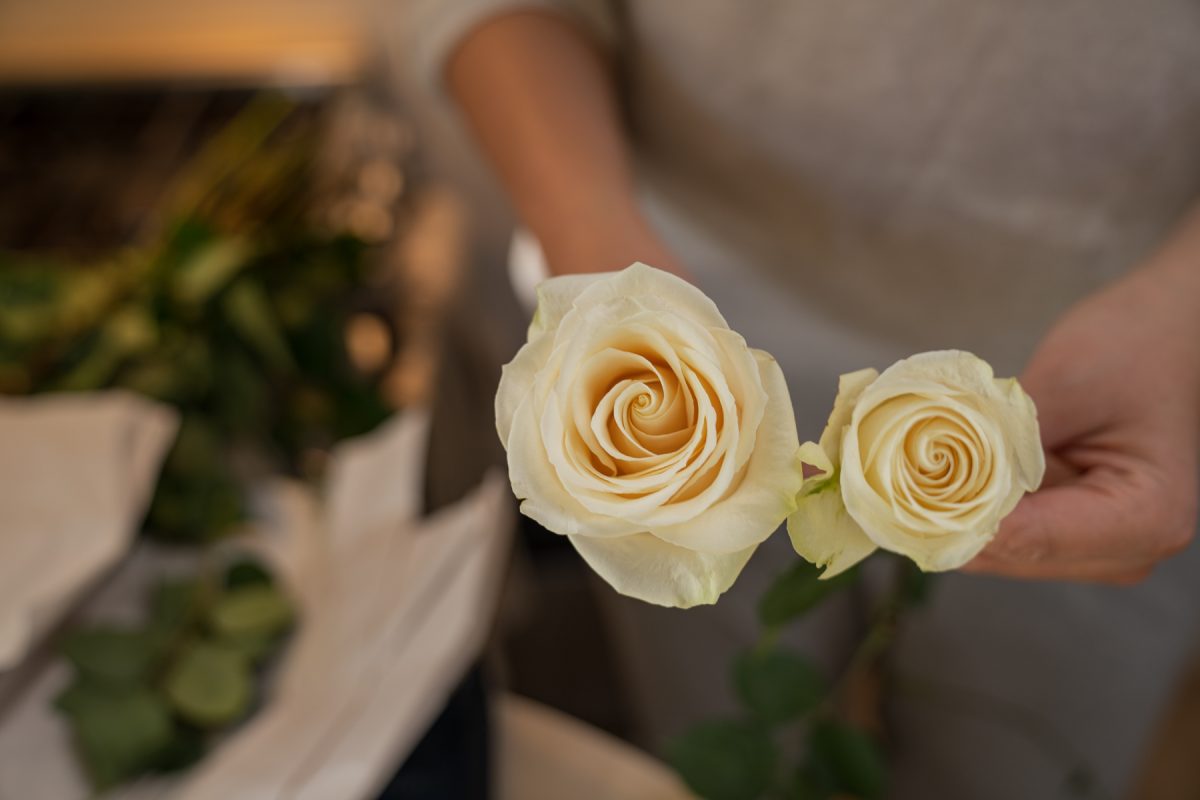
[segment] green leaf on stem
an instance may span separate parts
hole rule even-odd
[[[855,580],[858,570],[852,569],[827,580],[819,580],[822,568],[800,559],[793,567],[776,578],[761,599],[758,608],[760,620],[765,627],[772,628],[782,626],[798,618],[820,603],[830,594]]]
[[[914,563],[908,563],[904,565],[900,580],[902,581],[900,593],[900,600],[909,607],[921,607],[927,603],[935,581],[935,574],[922,571]]]
[[[806,774],[811,783],[821,787],[830,786],[838,792],[867,800],[873,800],[882,796],[886,786],[886,766],[883,756],[874,741],[862,731],[832,720],[825,720],[815,725],[809,735],[809,761],[802,774]]]
[[[778,757],[774,744],[765,728],[755,722],[739,720],[722,720],[702,723],[690,729],[668,746],[667,760],[695,793],[706,800],[753,800],[763,794],[771,785]]]
[[[756,717],[768,725],[777,725],[799,717],[814,708],[821,701],[826,689],[825,681],[815,667],[803,656],[789,650],[776,648],[763,652],[751,650],[740,655],[734,665],[734,682],[740,699]]]

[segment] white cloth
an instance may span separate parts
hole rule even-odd
[[[81,592],[124,554],[138,528],[157,479],[159,464],[174,437],[177,417],[171,409],[123,391],[24,398],[0,398],[0,673],[17,666],[39,634],[45,631]]]
[[[504,476],[492,471],[466,498],[426,518],[420,518],[429,414],[412,409],[368,435],[345,443],[332,452],[322,501],[308,487],[292,481],[277,480],[261,492],[254,534],[228,543],[231,548],[255,548],[268,560],[298,606],[299,623],[266,690],[263,707],[185,774],[137,781],[113,794],[112,800],[327,800],[366,800],[375,796],[438,713],[466,669],[479,656],[489,631],[510,546],[513,513]],[[22,692],[0,715],[0,800],[77,800],[89,795],[64,719],[53,707],[53,698],[69,680],[69,667],[58,659],[29,674]],[[143,545],[92,598],[86,610],[88,619],[133,621],[144,612],[145,590],[168,573],[192,574],[196,555]]]

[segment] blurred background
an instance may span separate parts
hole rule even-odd
[[[0,800],[68,800],[102,791],[120,797],[508,798],[687,796],[640,731],[593,578],[566,543],[514,514],[491,419],[498,370],[521,342],[526,321],[506,270],[514,219],[453,118],[406,75],[402,12],[367,0],[212,0],[191,5],[129,0],[4,0],[0,10],[0,455]],[[1146,758],[1137,799],[1200,797],[1200,672],[1194,672]]]

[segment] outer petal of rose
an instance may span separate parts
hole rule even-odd
[[[1015,378],[995,381],[1000,398],[996,403],[996,423],[1009,440],[1018,470],[1019,483],[1026,491],[1034,491],[1040,486],[1045,472],[1045,456],[1041,444],[1036,407]]]
[[[542,336],[522,346],[512,360],[502,368],[502,372],[494,403],[497,430],[502,444],[507,447],[511,431],[513,419],[520,404],[532,391],[539,371],[545,368],[548,359],[553,350],[554,336]]]
[[[953,536],[932,538],[922,538],[910,535],[906,549],[901,554],[911,559],[922,570],[928,572],[937,572],[957,569],[972,560],[993,538],[994,533],[986,535],[974,534],[968,536]]]
[[[809,477],[804,481],[804,487],[831,479],[835,468],[832,459],[822,446],[814,442],[809,441],[801,444],[798,457],[801,462],[817,469],[820,472]]]
[[[797,510],[787,519],[788,533],[794,548],[799,555],[815,565],[825,567],[821,579],[827,579],[836,576],[865,558],[877,547],[846,511],[837,484],[831,481],[828,486],[799,498]]]
[[[853,412],[861,395],[879,376],[878,370],[867,368],[840,376],[838,390],[833,409],[820,438],[820,446],[830,458],[834,467],[841,463],[840,445],[844,428],[850,424]]]
[[[713,553],[732,553],[761,542],[773,533],[795,507],[796,497],[804,482],[793,410],[783,373],[776,361],[763,351],[754,350],[767,399],[754,450],[747,464],[745,474],[732,493],[687,522],[653,529],[652,533],[659,539],[692,549]]]
[[[971,353],[959,350],[943,350],[920,353],[898,361],[889,367],[880,376],[879,387],[888,387],[888,396],[896,394],[890,387],[902,385],[905,380],[931,383],[943,387],[941,393],[945,393],[946,388],[955,388],[987,397],[995,393],[995,377],[991,366],[987,362]]]
[[[553,277],[538,284],[536,291],[538,300],[537,307],[527,333],[528,340],[532,341],[545,333],[555,331],[562,319],[573,306],[575,300],[586,288],[599,281],[614,278],[614,273],[606,272],[602,273],[576,274]]]
[[[628,536],[602,539],[589,537],[571,536],[570,541],[593,570],[621,594],[657,605],[682,608],[714,603],[732,585],[755,550],[753,546],[732,553],[718,554],[699,552],[676,546],[645,533],[639,533]]]
[[[604,537],[629,535],[641,529],[627,521],[617,518],[593,513],[580,504],[563,486],[545,452],[535,410],[535,397],[526,397],[517,409],[507,444],[508,470],[513,492],[522,501],[520,511],[549,530],[560,534]]]
[[[582,307],[593,307],[615,299],[629,297],[642,299],[658,308],[675,311],[705,327],[729,328],[728,324],[713,301],[692,284],[674,275],[639,262],[630,266],[606,280],[594,282],[586,287],[578,296],[578,305]]]

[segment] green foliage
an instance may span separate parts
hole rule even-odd
[[[924,572],[914,564],[905,560],[901,567],[901,599],[904,604],[911,607],[920,607],[927,603],[934,586],[936,578],[936,574]]]
[[[250,585],[227,590],[213,606],[209,615],[209,624],[218,635],[239,638],[259,636],[272,636],[285,630],[291,622],[292,608],[287,599],[276,587],[269,585]]]
[[[852,569],[828,580],[820,580],[821,568],[800,559],[795,565],[776,579],[760,600],[758,611],[762,624],[769,628],[776,628],[795,620],[819,604],[832,593],[856,579],[857,570]]]
[[[758,608],[764,631],[758,646],[737,656],[732,666],[733,687],[749,714],[748,720],[723,720],[698,724],[669,746],[667,758],[684,780],[701,798],[820,800],[874,800],[883,796],[887,780],[886,761],[869,735],[834,718],[847,677],[866,664],[874,663],[891,641],[901,611],[924,600],[929,582],[908,561],[899,561],[891,591],[874,610],[868,626],[842,671],[830,685],[804,655],[777,644],[783,627],[800,619],[832,594],[852,586],[857,574],[853,569],[828,581],[820,580],[821,569],[801,560],[781,575],[766,589]]]
[[[247,557],[233,563],[219,575],[206,574],[163,581],[148,591],[146,622],[136,627],[99,626],[68,631],[61,641],[61,651],[75,669],[74,679],[55,701],[70,724],[77,750],[96,789],[100,791],[143,773],[184,768],[202,757],[208,746],[208,734],[243,719],[254,703],[256,691],[253,666],[279,650],[294,616],[292,606],[262,564]]]
[[[252,685],[250,665],[239,650],[208,641],[197,641],[184,648],[164,677],[164,693],[172,709],[188,722],[204,728],[220,727],[237,720],[248,710],[252,695]]]
[[[99,685],[115,685],[126,686],[144,681],[150,673],[157,655],[157,641],[147,630],[110,627],[71,630],[60,644],[63,654],[81,676]]]
[[[826,787],[841,795],[848,795],[866,800],[882,797],[886,784],[886,767],[882,754],[871,738],[861,731],[832,720],[824,720],[814,725],[810,733],[809,756],[806,773],[821,789]]]
[[[738,657],[734,665],[734,683],[740,699],[756,718],[768,725],[777,725],[797,718],[812,710],[823,698],[827,688],[824,680],[815,667],[801,655],[785,649],[773,648],[763,653],[753,649]]]
[[[226,569],[223,582],[224,587],[230,590],[253,586],[269,586],[274,583],[271,575],[256,559],[242,558],[232,562]]]
[[[162,581],[151,590],[150,599],[150,629],[164,636],[169,636],[187,628],[196,618],[201,607],[204,587],[199,579],[190,579]]]
[[[159,696],[147,687],[137,685],[121,687],[101,686],[81,680],[73,684],[58,697],[56,704],[70,720],[77,749],[90,779],[97,790],[111,788],[131,775],[140,773],[151,767],[173,740],[173,725],[169,712]]]
[[[667,754],[668,760],[694,792],[706,800],[753,800],[767,791],[773,780],[778,758],[774,744],[766,729],[758,723],[740,720],[722,720],[703,723],[688,731],[669,746]]]
[[[177,448],[193,454],[168,459],[145,525],[150,532],[176,542],[204,543],[225,534],[244,514],[242,491],[230,468],[230,445],[259,454],[289,473],[300,474],[305,452],[372,429],[392,412],[381,393],[380,377],[358,374],[345,351],[344,334],[370,267],[367,248],[349,236],[311,228],[311,170],[317,127],[281,96],[265,96],[249,102],[183,169],[159,206],[167,225],[138,246],[90,264],[73,264],[38,254],[0,254],[0,393],[24,393],[127,388],[178,407],[186,423],[181,438],[198,429],[211,444],[196,457],[194,442],[181,441]]]

